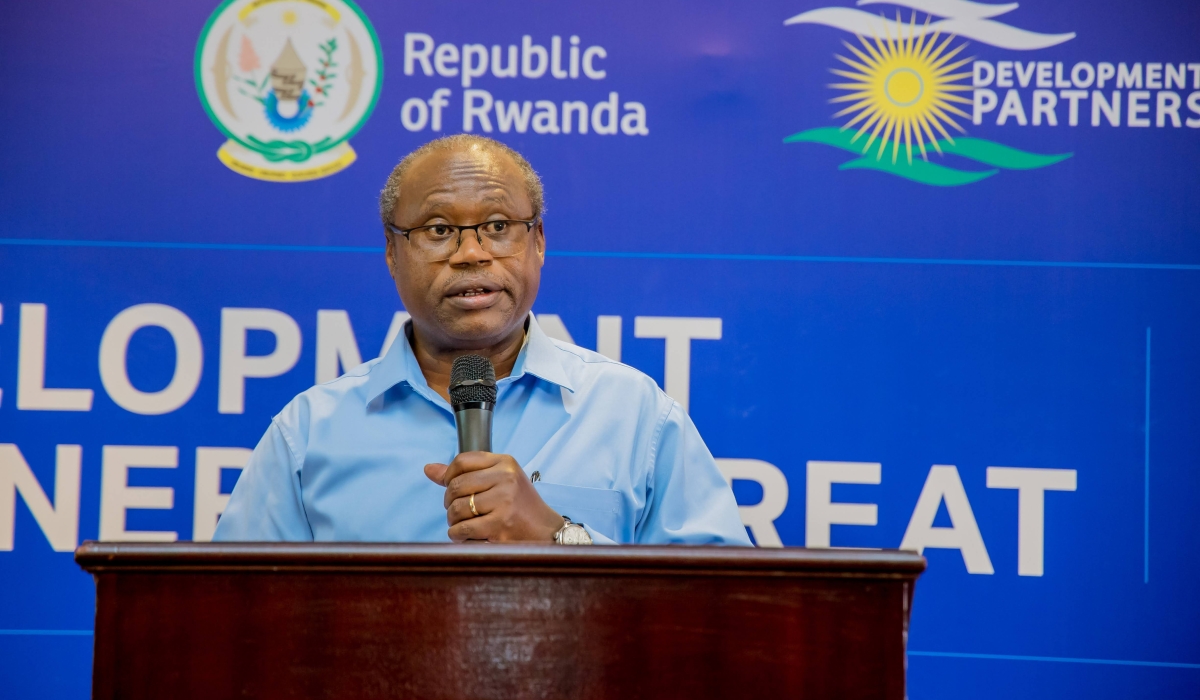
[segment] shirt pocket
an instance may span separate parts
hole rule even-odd
[[[631,533],[627,531],[626,504],[624,495],[617,490],[555,484],[538,481],[533,484],[544,502],[560,514],[570,518],[574,522],[586,525],[618,543],[627,543],[632,541]]]

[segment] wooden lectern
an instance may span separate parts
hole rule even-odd
[[[86,543],[76,551],[76,561],[95,577],[97,588],[93,692],[96,700],[279,698],[443,698],[461,700],[489,698],[892,698],[905,698],[906,638],[915,581],[926,565],[919,554],[893,551],[717,548],[713,547],[564,547],[523,545]]]

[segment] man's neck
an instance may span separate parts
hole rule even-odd
[[[409,339],[415,356],[429,387],[445,399],[450,402],[448,388],[453,361],[458,357],[468,354],[479,355],[491,360],[498,380],[510,375],[524,343],[526,330],[523,325],[518,327],[507,338],[492,346],[472,348],[456,347],[439,347],[423,336],[415,324],[412,324],[412,335]]]

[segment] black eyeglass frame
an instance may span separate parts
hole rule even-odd
[[[482,236],[479,231],[480,227],[490,224],[500,223],[511,224],[524,224],[527,228],[527,235],[540,221],[540,213],[529,220],[516,220],[502,219],[485,221],[472,225],[430,224],[402,229],[390,222],[385,222],[385,228],[389,233],[402,235],[411,242],[410,233],[415,230],[443,226],[458,231],[456,247],[452,255],[460,249],[462,244],[462,235],[464,231],[473,230],[478,243],[482,247],[483,243]]]

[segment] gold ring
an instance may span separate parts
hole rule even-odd
[[[472,494],[469,500],[469,506],[472,513],[474,517],[478,517],[480,515],[476,509],[475,502],[475,494]]]

